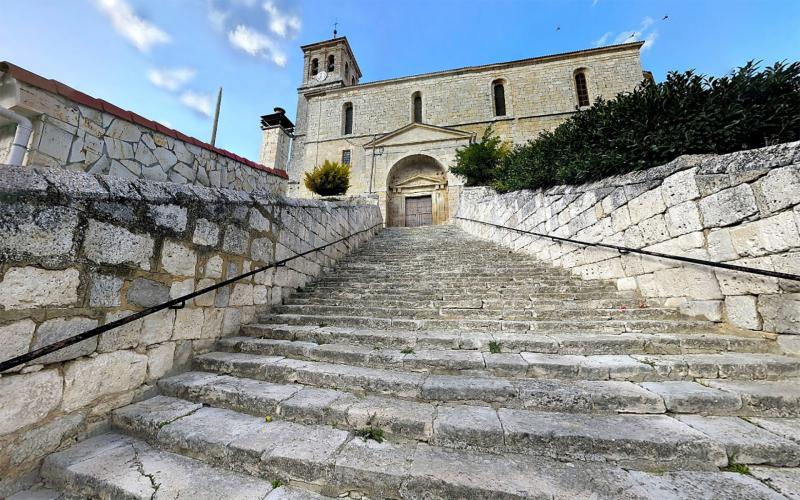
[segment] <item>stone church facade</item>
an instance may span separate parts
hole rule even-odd
[[[455,211],[464,180],[451,172],[457,149],[474,142],[490,124],[501,138],[519,144],[555,127],[579,109],[589,105],[598,97],[613,98],[616,94],[634,89],[644,78],[639,55],[642,43],[638,42],[520,60],[361,83],[362,74],[347,38],[341,37],[300,47],[304,53],[304,75],[298,93],[296,125],[286,118],[282,109],[262,118],[263,141],[260,161],[266,165],[287,170],[290,179],[289,195],[311,197],[303,184],[303,174],[327,160],[349,163],[352,168],[349,195],[376,197],[389,226],[406,226],[447,223]]]

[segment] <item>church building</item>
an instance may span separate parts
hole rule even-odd
[[[541,131],[553,129],[575,112],[590,105],[598,96],[607,99],[635,88],[644,78],[639,55],[643,42],[638,42],[362,83],[362,72],[346,36],[302,46],[304,60],[302,82],[299,88],[296,123],[292,123],[281,108],[262,118],[263,135],[260,162],[266,166],[287,170],[290,179],[289,196],[311,197],[303,182],[304,173],[328,160],[351,164],[351,187],[346,194],[377,198],[388,226],[411,226],[447,223],[454,214],[464,180],[450,171],[456,160],[456,151],[479,138],[490,124],[501,138],[520,145],[536,137]]]

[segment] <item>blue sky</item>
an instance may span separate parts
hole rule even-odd
[[[348,36],[366,81],[452,68],[524,58],[637,39],[648,41],[642,54],[643,65],[661,81],[669,70],[695,69],[718,76],[750,59],[795,61],[800,59],[800,0],[669,0],[563,0],[559,1],[503,0],[0,0],[5,23],[0,33],[0,58],[19,65],[204,140],[209,139],[214,98],[218,85],[225,87],[217,145],[257,161],[260,138],[259,117],[278,105],[286,108],[293,119],[302,70],[302,56],[299,46],[331,37],[332,24],[338,21],[340,34]]]

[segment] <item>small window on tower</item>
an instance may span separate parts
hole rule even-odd
[[[351,163],[351,150],[343,150],[342,153],[342,164],[346,165],[350,165]]]
[[[312,77],[317,75],[319,70],[319,64],[318,59],[315,58],[311,60],[310,71],[310,73]]]
[[[328,56],[328,60],[327,71],[329,72],[333,72],[335,68],[335,62],[334,55],[330,55]]]
[[[345,63],[345,67],[344,76],[345,82],[349,77],[349,64],[347,63]]]
[[[354,85],[356,84],[356,81],[354,76],[352,77],[351,78],[351,84]]]

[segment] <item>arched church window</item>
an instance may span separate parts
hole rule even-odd
[[[590,106],[590,101],[586,77],[585,72],[581,70],[581,71],[576,72],[574,77],[578,103],[578,107]]]
[[[328,58],[327,70],[329,73],[334,71],[335,67],[335,60],[334,55],[329,55]]]
[[[317,74],[319,70],[319,63],[317,58],[315,58],[311,60],[310,69],[310,73],[312,77],[317,75]]]
[[[412,97],[413,119],[413,123],[422,123],[422,98],[420,92],[415,92]]]
[[[349,78],[349,63],[346,62],[345,65],[344,77],[345,81]]]
[[[354,76],[352,77],[351,78],[351,84],[354,85],[356,84],[356,81]]]
[[[352,134],[353,128],[353,107],[352,103],[347,102],[349,103],[345,103],[343,110],[343,131],[344,135]]]
[[[505,89],[503,80],[497,80],[493,82],[492,86],[494,105],[494,112],[495,116],[505,116],[506,114]]]

